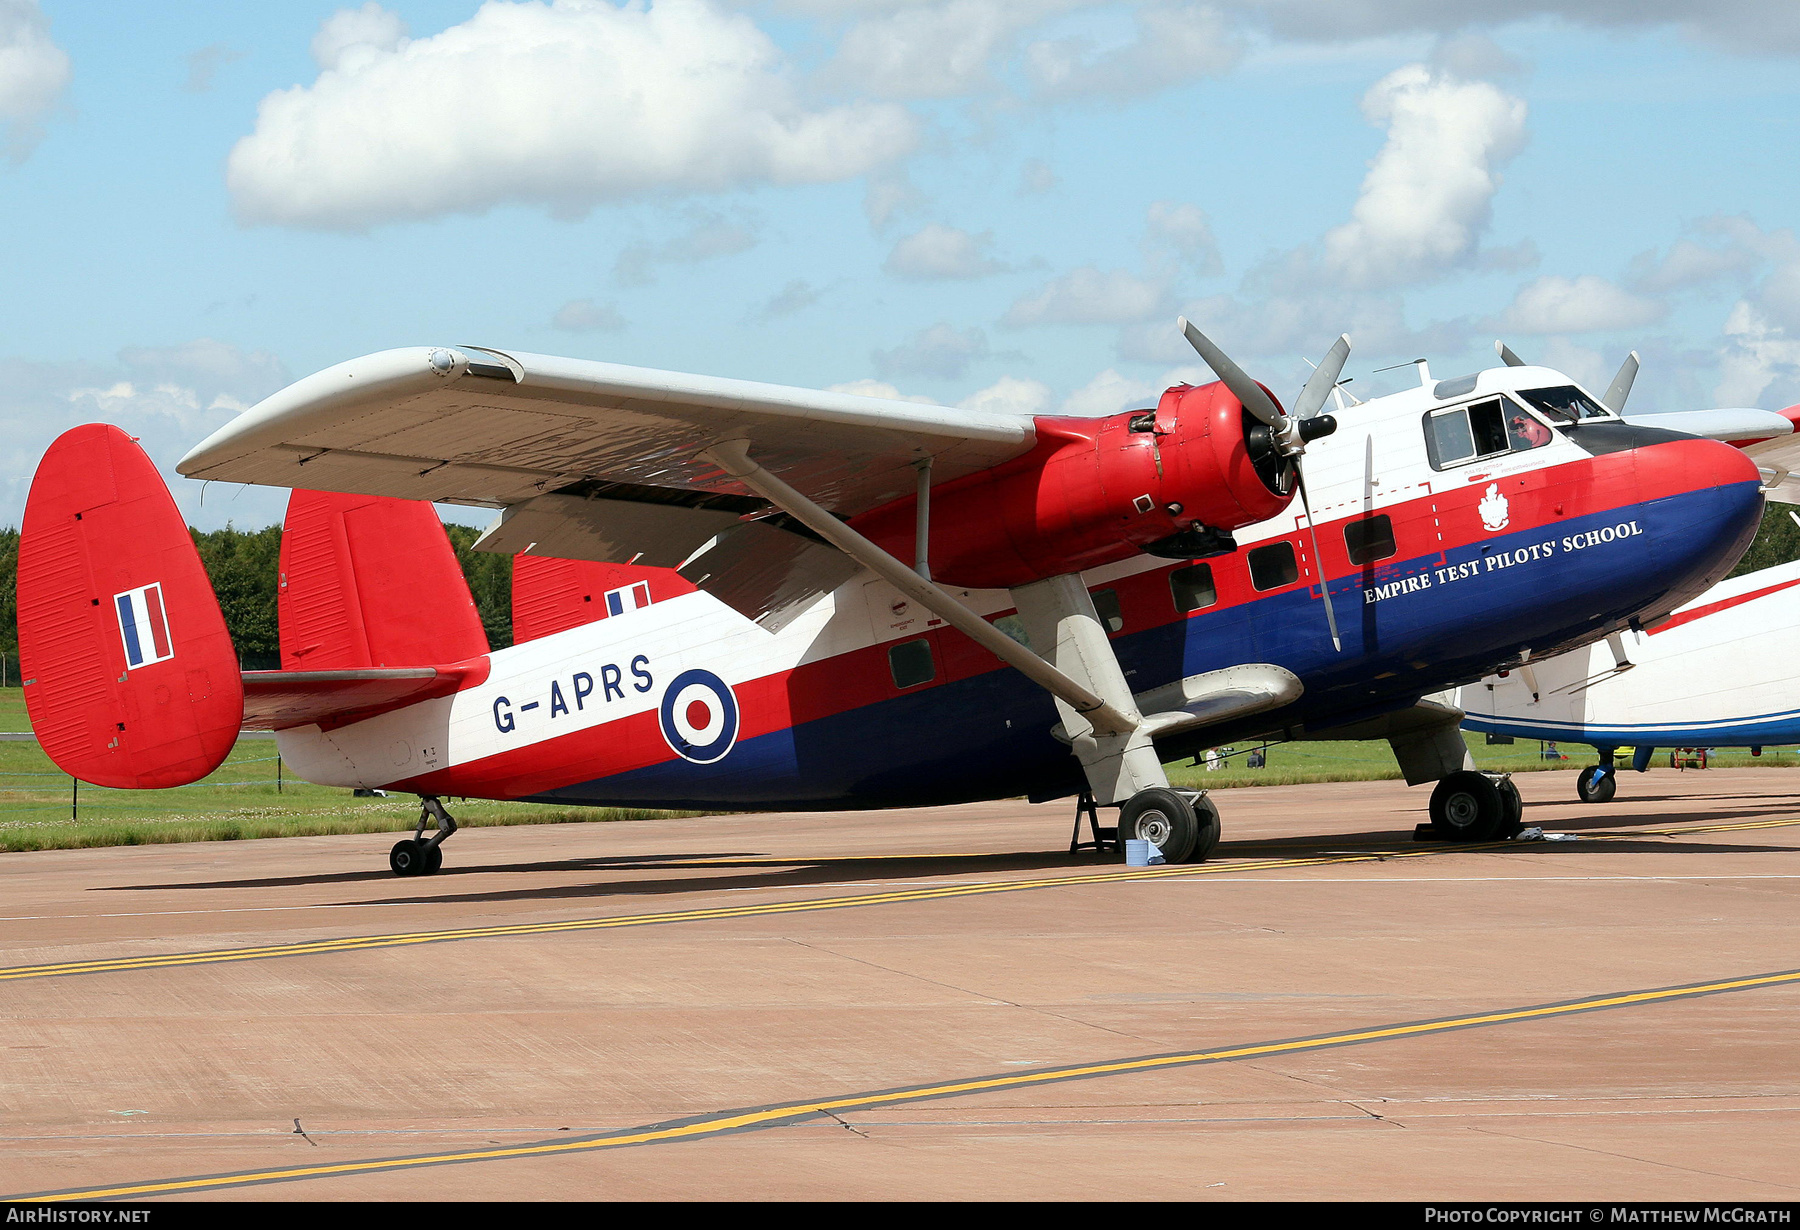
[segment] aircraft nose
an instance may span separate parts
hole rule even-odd
[[[1662,604],[1668,610],[1699,595],[1731,571],[1754,538],[1760,525],[1764,502],[1761,473],[1750,457],[1731,445],[1704,439],[1687,439],[1638,448],[1635,463],[1638,494],[1651,549],[1660,571],[1666,568],[1671,590]]]

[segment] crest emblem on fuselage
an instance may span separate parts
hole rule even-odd
[[[1506,528],[1510,521],[1509,503],[1505,496],[1500,493],[1497,483],[1488,485],[1484,498],[1478,503],[1478,510],[1485,528],[1490,531],[1496,531]]]
[[[697,764],[710,764],[723,758],[733,748],[739,729],[739,708],[732,690],[719,676],[703,669],[691,669],[678,674],[666,688],[659,709],[660,727],[666,742],[682,758]]]

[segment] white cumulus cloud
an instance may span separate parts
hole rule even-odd
[[[1017,300],[1006,313],[1002,323],[1014,326],[1045,324],[1109,324],[1130,323],[1172,311],[1169,293],[1164,284],[1120,270],[1104,271],[1086,265],[1049,282],[1046,286]]]
[[[1069,3],[1050,0],[950,0],[946,3],[909,5],[868,17],[851,26],[839,44],[836,56],[824,71],[827,80],[886,97],[950,97],[978,90],[992,84],[992,62],[1019,31]]]
[[[1006,376],[957,403],[961,408],[995,414],[1034,415],[1046,412],[1052,399],[1052,390],[1046,385],[1036,380]]]
[[[936,404],[935,400],[929,397],[905,394],[896,386],[891,383],[868,378],[828,386],[826,391],[846,393],[862,396],[922,404]]]
[[[1667,306],[1657,300],[1632,293],[1607,280],[1593,275],[1582,275],[1573,279],[1557,275],[1541,277],[1521,287],[1496,324],[1503,330],[1528,334],[1568,334],[1636,328],[1656,322],[1666,316]]]
[[[69,81],[71,70],[69,56],[51,40],[49,24],[35,0],[0,0],[0,152],[16,162],[27,157],[42,136],[41,121],[49,113]]]
[[[932,224],[897,241],[883,267],[889,274],[923,280],[968,279],[1004,271],[1009,267],[987,255],[985,250],[992,244],[992,232],[976,236],[960,229],[938,224]]]
[[[407,41],[408,27],[400,16],[385,9],[375,0],[369,0],[359,9],[341,9],[325,19],[312,41],[310,49],[313,59],[322,70],[334,70],[344,66],[347,59],[359,59],[397,50]]]
[[[972,363],[988,357],[990,350],[984,331],[978,328],[959,330],[946,323],[942,322],[919,331],[897,348],[873,351],[872,359],[878,371],[953,379],[960,378]]]
[[[259,105],[255,129],[230,152],[226,177],[238,215],[247,222],[354,231],[387,222],[484,211],[509,202],[543,206],[562,217],[579,217],[597,204],[666,190],[722,191],[746,184],[826,182],[854,178],[910,151],[918,128],[911,114],[893,104],[808,105],[785,55],[747,15],[725,11],[710,0],[657,0],[618,7],[601,0],[556,0],[549,4],[488,0],[469,20],[428,38],[320,44],[332,64],[313,83],[271,93]],[[329,17],[320,37],[351,12],[363,30],[380,24],[381,14],[364,23],[367,7]]]
[[[1492,200],[1500,185],[1499,169],[1519,151],[1525,139],[1526,104],[1488,82],[1463,80],[1414,63],[1392,72],[1369,90],[1361,105],[1369,122],[1387,127],[1387,141],[1371,164],[1349,221],[1325,235],[1323,261],[1326,270],[1350,287],[1375,288],[1425,280],[1477,260],[1479,241],[1490,220]]]
[[[1150,3],[1135,11],[1136,37],[1121,46],[1097,50],[1087,39],[1071,38],[1038,41],[1026,49],[1025,68],[1036,95],[1054,99],[1099,95],[1120,98],[1140,96],[1205,76],[1223,75],[1238,63],[1244,48],[1225,17],[1209,5],[1194,3]]]

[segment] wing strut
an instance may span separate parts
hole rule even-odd
[[[1138,714],[1124,712],[1031,650],[1023,646],[957,601],[947,592],[856,531],[749,457],[746,440],[721,441],[700,454],[740,483],[783,510],[908,597],[917,602],[1080,713],[1101,734],[1127,735],[1137,730],[1142,720]]]

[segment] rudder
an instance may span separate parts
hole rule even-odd
[[[155,466],[131,437],[116,427],[93,423],[66,431],[48,449],[34,476],[22,523],[17,574],[17,612],[25,702],[41,747],[60,768],[81,780],[117,788],[165,788],[195,781],[216,769],[235,743],[243,714],[243,690],[235,649],[190,532]]]
[[[430,503],[381,497],[296,490],[290,496],[281,544],[278,615],[283,670],[331,670],[437,666],[481,656],[490,651],[480,616],[438,515]]]

